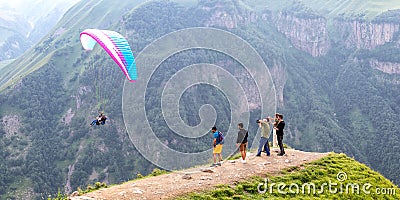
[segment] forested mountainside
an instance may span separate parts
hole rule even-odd
[[[369,8],[365,8],[366,15],[342,9],[345,14],[327,14],[308,5],[310,1],[284,1],[271,5],[267,2],[255,5],[246,1],[230,0],[184,1],[155,1],[144,3],[140,1],[93,1],[80,2],[69,10],[59,22],[52,33],[34,48],[6,67],[12,66],[14,70],[0,79],[2,91],[0,97],[0,148],[2,153],[0,163],[0,193],[2,198],[43,197],[61,190],[67,193],[96,181],[112,184],[135,178],[137,173],[148,174],[156,167],[141,156],[130,141],[124,125],[121,107],[124,76],[106,53],[99,48],[90,53],[83,51],[79,41],[79,33],[87,28],[113,29],[121,33],[129,40],[135,56],[154,40],[173,31],[193,27],[210,27],[225,30],[240,36],[256,49],[268,67],[275,85],[277,105],[277,111],[283,113],[286,122],[285,143],[297,149],[308,151],[328,151],[343,152],[383,174],[387,178],[399,185],[399,125],[395,122],[399,117],[400,103],[399,82],[400,64],[399,11],[381,7],[381,13],[369,14]],[[200,49],[181,51],[164,61],[153,76],[146,92],[149,122],[161,140],[169,147],[184,152],[200,151],[209,148],[210,134],[200,137],[191,145],[170,129],[162,118],[160,97],[163,87],[171,76],[185,66],[197,63],[208,63],[218,65],[236,77],[247,77],[247,72],[233,58],[216,51]],[[180,117],[192,127],[199,123],[199,110],[202,104],[212,104],[218,117],[216,123],[223,131],[230,123],[230,113],[232,109],[221,91],[209,85],[197,85],[184,92],[180,103]],[[111,120],[106,126],[91,128],[87,126],[99,110],[104,110]],[[256,132],[255,121],[262,114],[255,105],[248,123],[252,141]],[[242,82],[248,90],[247,98],[259,103],[257,93],[253,92],[254,84],[251,80]],[[330,1],[327,7],[335,5]]]

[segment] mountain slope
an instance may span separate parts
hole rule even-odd
[[[330,199],[337,198],[360,198],[364,197],[375,198],[395,199],[399,198],[399,188],[378,173],[350,158],[342,154],[335,154],[303,152],[294,150],[288,150],[288,156],[280,157],[273,154],[270,158],[263,156],[259,158],[249,155],[247,164],[242,164],[238,159],[230,161],[225,161],[221,167],[211,168],[203,167],[174,172],[168,174],[131,181],[70,198],[75,200],[82,199],[186,199],[256,199],[267,198],[271,199],[298,198]],[[277,185],[281,183],[287,184],[279,190]],[[367,190],[364,185],[372,184]],[[316,186],[308,188],[308,184]],[[328,183],[332,184],[328,190]],[[383,193],[378,194],[376,189]],[[323,183],[327,184],[324,189]]]
[[[90,174],[103,166],[104,172],[99,171],[99,179],[107,178],[110,182],[116,182],[127,179],[124,171],[136,169],[142,171],[149,164],[142,159],[135,160],[139,155],[134,152],[123,131],[118,112],[114,115],[109,115],[114,125],[100,130],[89,130],[86,122],[93,118],[86,113],[96,114],[90,105],[94,97],[85,95],[93,91],[88,85],[92,86],[92,74],[87,73],[83,75],[87,82],[80,85],[76,84],[78,76],[89,66],[80,62],[79,56],[83,53],[79,40],[79,33],[86,28],[107,26],[116,21],[125,13],[121,10],[132,8],[141,1],[122,2],[117,5],[112,1],[82,1],[69,10],[54,30],[34,48],[1,70],[6,72],[1,74],[1,82],[7,85],[18,83],[2,93],[0,110],[2,126],[0,133],[4,151],[1,167],[8,168],[0,179],[1,184],[0,195],[3,199],[13,198],[28,192],[29,196],[22,197],[30,199],[45,197],[49,194],[55,194],[58,189],[68,192],[86,181]],[[93,158],[88,151],[92,151],[99,143],[106,146],[105,152],[106,156],[96,160],[88,159]],[[122,79],[118,79],[110,82],[114,88],[118,83],[121,88]],[[112,66],[111,62],[103,56],[102,62]],[[98,11],[109,9],[108,15]],[[119,110],[114,108],[111,101],[109,108],[113,110]],[[95,136],[101,133],[102,137],[97,140]],[[117,74],[113,67],[109,71]],[[94,152],[100,157],[101,152]],[[65,120],[64,116],[73,120]],[[133,164],[140,161],[141,165]],[[115,137],[116,133],[122,138]],[[20,186],[20,182],[27,183]],[[121,101],[116,101],[117,106]],[[121,90],[113,90],[117,93]],[[119,155],[122,151],[124,155]]]
[[[398,67],[400,63],[398,49],[399,40],[398,23],[393,21],[399,14],[395,11],[386,12],[370,21],[363,18],[331,17],[319,15],[317,11],[303,5],[262,3],[264,9],[254,8],[246,1],[177,1],[185,4],[179,4],[173,1],[154,1],[142,4],[142,1],[92,1],[80,2],[66,13],[52,32],[35,47],[9,65],[13,68],[0,68],[0,83],[2,91],[0,95],[0,148],[1,152],[0,167],[5,173],[0,173],[0,193],[2,198],[7,199],[26,193],[39,198],[56,193],[58,189],[67,193],[98,181],[114,184],[135,178],[137,173],[148,174],[156,167],[144,158],[132,144],[126,130],[121,108],[124,77],[115,64],[102,49],[98,48],[91,52],[83,51],[79,42],[79,33],[86,28],[100,28],[116,30],[126,36],[133,49],[135,56],[154,40],[170,32],[191,27],[210,27],[226,30],[244,39],[255,48],[269,68],[277,90],[278,112],[284,113],[286,126],[284,142],[297,149],[322,152],[330,151],[343,152],[384,175],[399,184],[399,140],[397,120],[400,112]],[[171,77],[184,67],[199,63],[206,63],[219,66],[241,82],[250,100],[257,106],[260,102],[250,75],[235,59],[220,52],[194,49],[177,53],[163,62],[151,78],[146,93],[147,118],[160,141],[171,149],[187,152],[205,151],[210,148],[210,135],[206,134],[194,139],[188,139],[172,131],[163,118],[161,104],[163,88]],[[216,123],[222,130],[237,122],[230,122],[231,110],[237,110],[241,106],[231,107],[221,91],[211,86],[200,85],[189,89],[182,94],[179,111],[183,121],[192,126],[199,125],[203,104],[213,105],[218,116]],[[88,124],[99,110],[104,110],[110,119],[106,126],[89,128]],[[250,115],[248,123],[251,142],[255,140],[257,129],[255,121],[266,114],[255,109]],[[144,105],[137,105],[137,109],[143,109]]]
[[[27,75],[44,65],[50,57],[52,57],[54,52],[60,51],[76,53],[79,48],[80,50],[79,38],[76,37],[77,32],[80,32],[87,28],[96,27],[98,28],[107,27],[111,25],[121,18],[125,11],[129,10],[142,2],[143,1],[136,1],[126,2],[118,5],[108,1],[86,1],[78,2],[75,6],[65,13],[63,18],[58,22],[57,26],[38,43],[34,48],[30,49],[22,56],[9,65],[6,72],[0,75],[0,91],[17,82]],[[71,61],[68,65],[73,65]],[[75,54],[73,58],[74,58],[78,55]]]
[[[114,186],[85,194],[80,197],[72,198],[73,199],[153,199],[157,198],[166,199],[175,198],[195,191],[200,192],[222,184],[229,185],[240,182],[254,176],[262,176],[266,174],[276,174],[286,168],[297,167],[303,165],[304,163],[313,161],[328,155],[327,153],[322,153],[304,152],[293,150],[288,150],[287,156],[280,157],[273,153],[271,157],[261,156],[263,157],[255,157],[255,154],[249,154],[247,164],[241,163],[239,159],[233,160],[225,160],[221,167],[211,168],[207,166],[196,167],[182,171],[178,171],[163,175],[138,180],[130,181],[120,185]]]
[[[0,2],[0,32],[2,36],[0,39],[0,60],[13,59],[17,57],[38,42],[42,37],[46,35],[62,16],[65,11],[79,0],[64,2],[66,1],[53,1],[50,3],[43,3],[43,1],[24,1],[16,0],[11,2],[9,1]]]

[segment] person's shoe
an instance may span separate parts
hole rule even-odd
[[[261,155],[256,155],[256,157],[261,157]]]
[[[271,154],[267,154],[268,158],[270,155]]]
[[[278,153],[277,156],[283,156],[285,154]]]
[[[241,161],[244,165],[246,162],[246,160],[241,159]]]
[[[209,167],[216,167],[217,165],[218,164],[214,163]]]
[[[222,165],[221,162],[219,162],[215,165],[221,166]]]

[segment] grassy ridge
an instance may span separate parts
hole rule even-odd
[[[346,16],[350,16],[364,13],[366,18],[371,19],[376,16],[388,10],[396,9],[400,9],[400,3],[396,0],[388,0],[384,1],[380,0],[351,0],[353,1],[345,0],[298,0],[298,1],[322,15],[326,17],[334,17],[343,14]],[[245,3],[257,9],[261,9],[280,10],[291,4],[296,1],[288,0],[272,0],[268,1],[262,0],[244,0]]]
[[[259,177],[252,177],[252,178],[232,186],[228,185],[221,185],[212,190],[201,193],[192,193],[178,199],[259,199],[286,199],[290,198],[295,199],[400,199],[400,189],[381,175],[366,166],[343,154],[337,154],[333,153],[325,157],[316,161],[297,167],[288,168],[276,175],[267,174],[265,178]]]
[[[9,60],[0,61],[0,74],[4,74],[3,73],[1,70],[7,65],[13,61],[13,59]]]
[[[396,0],[388,0],[384,1],[380,0],[355,0],[351,1],[345,0],[329,0],[325,1],[315,0],[301,0],[305,5],[309,7],[322,13],[326,13],[330,16],[336,16],[342,13],[347,14],[356,14],[365,13],[366,17],[370,19],[388,10],[395,9],[400,9],[400,3]]]

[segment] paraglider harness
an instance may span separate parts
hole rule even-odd
[[[100,119],[97,121],[102,125],[104,125],[106,120],[107,120],[107,117],[104,115],[102,115]]]

